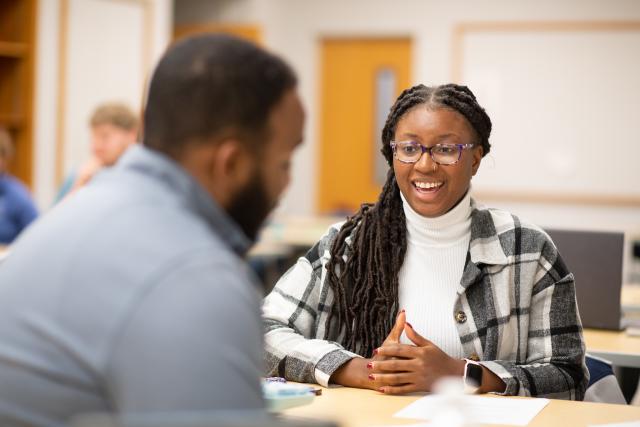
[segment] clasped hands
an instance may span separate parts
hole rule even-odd
[[[373,389],[386,394],[401,394],[419,391],[431,391],[435,382],[444,376],[463,376],[465,361],[456,359],[449,356],[433,343],[416,332],[410,323],[406,322],[406,314],[403,309],[397,316],[395,325],[380,347],[374,350],[374,354],[371,359],[355,358],[345,364],[332,375],[331,381],[341,385]],[[413,344],[400,344],[400,337],[403,331]]]

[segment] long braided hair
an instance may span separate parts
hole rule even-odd
[[[363,356],[369,356],[373,350],[383,342],[393,326],[398,310],[398,274],[403,264],[407,247],[406,222],[399,189],[392,166],[393,155],[390,143],[394,136],[397,124],[404,115],[418,105],[424,105],[432,109],[447,108],[456,111],[465,117],[475,132],[478,144],[482,146],[484,156],[490,151],[489,137],[492,124],[484,109],[479,105],[473,93],[466,86],[448,84],[432,87],[417,85],[403,91],[397,99],[391,109],[382,132],[382,153],[390,166],[384,186],[376,204],[363,204],[357,213],[348,219],[337,234],[331,249],[332,256],[327,265],[329,283],[334,294],[334,300],[328,322],[335,322],[339,331],[345,331],[344,347]],[[351,235],[351,242],[346,241]]]

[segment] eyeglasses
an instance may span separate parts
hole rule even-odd
[[[463,150],[474,147],[474,144],[438,144],[428,147],[414,141],[391,141],[390,144],[395,158],[404,163],[417,163],[425,152],[429,153],[432,160],[439,165],[452,165],[458,162],[461,157]]]

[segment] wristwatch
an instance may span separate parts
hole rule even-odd
[[[476,393],[482,384],[482,368],[480,364],[474,361],[465,358],[465,365],[463,377],[464,385],[464,389],[465,393],[470,394]]]

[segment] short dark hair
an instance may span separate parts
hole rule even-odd
[[[280,100],[286,91],[294,87],[297,82],[294,72],[283,60],[251,43],[232,36],[220,34],[207,34],[187,38],[175,44],[163,57],[156,68],[150,84],[144,118],[143,145],[176,158],[186,145],[198,141],[206,141],[229,131],[244,141],[256,143],[268,130],[268,121],[271,110]]]

